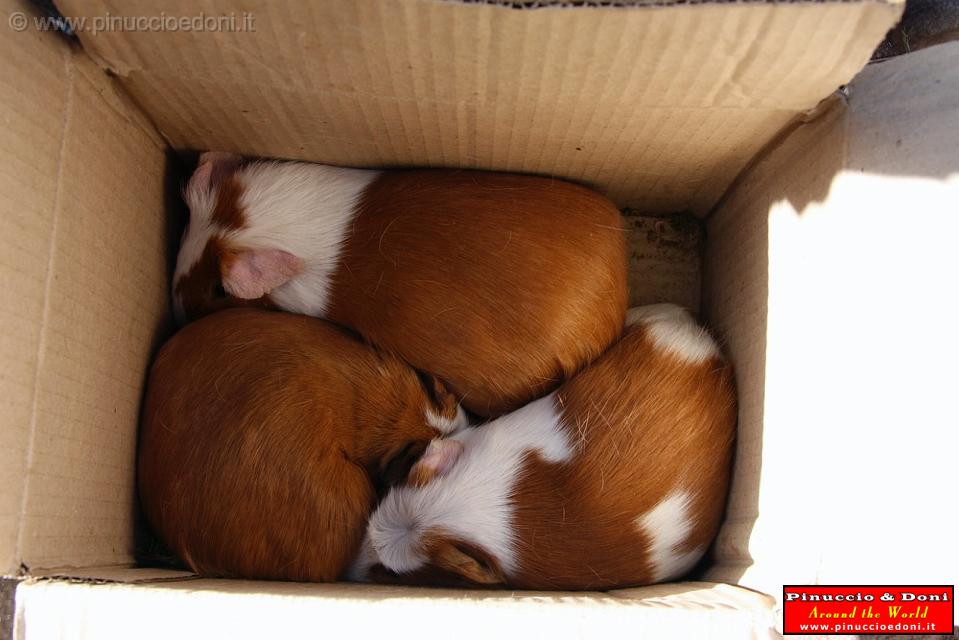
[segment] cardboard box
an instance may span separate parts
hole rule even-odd
[[[863,68],[873,49],[902,12],[899,1],[685,3],[653,2],[582,3],[408,0],[269,3],[264,0],[171,1],[161,10],[149,1],[57,0],[80,39],[76,43],[44,29],[30,4],[2,0],[1,66],[0,259],[0,571],[17,583],[14,637],[121,638],[315,636],[341,628],[363,635],[488,637],[495,633],[543,636],[766,637],[776,634],[781,585],[792,583],[948,583],[959,579],[959,554],[946,519],[955,506],[957,314],[959,204],[959,44],[946,44]],[[699,581],[598,594],[484,592],[204,580],[182,573],[135,567],[134,455],[139,404],[147,363],[170,329],[168,285],[183,212],[176,193],[182,170],[173,151],[208,148],[356,166],[461,166],[548,174],[589,183],[634,212],[632,299],[638,303],[669,299],[702,309],[735,364],[741,400],[735,475],[727,515],[711,564]],[[200,29],[169,21],[200,16]]]

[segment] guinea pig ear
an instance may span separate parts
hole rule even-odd
[[[436,477],[445,475],[451,470],[464,450],[463,444],[459,441],[447,439],[434,439],[428,446],[423,454],[410,470],[407,481],[411,485],[415,487],[423,487]]]
[[[274,289],[284,284],[303,271],[302,261],[291,253],[277,249],[247,249],[236,251],[228,251],[221,257],[221,277],[224,290],[234,297],[244,299],[257,299],[268,294]]]
[[[439,378],[428,374],[417,372],[420,380],[433,407],[427,416],[428,423],[444,435],[449,435],[469,426],[469,420],[465,412],[460,405],[457,396],[452,393]]]
[[[382,491],[406,480],[413,467],[422,456],[428,444],[421,440],[410,440],[401,447],[389,453],[384,459],[381,465],[379,486]]]
[[[427,385],[428,392],[433,400],[440,406],[447,407],[456,405],[457,401],[454,395],[450,392],[442,381],[438,378],[434,376],[428,376]]]
[[[195,171],[190,180],[189,189],[198,191],[215,189],[227,179],[242,163],[242,157],[231,153],[210,151],[201,154]]]
[[[506,580],[496,561],[482,550],[461,541],[450,540],[443,538],[434,540],[430,555],[431,563],[444,570],[458,575],[475,584],[484,585],[494,585],[505,584]]]

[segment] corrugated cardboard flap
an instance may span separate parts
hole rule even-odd
[[[0,78],[5,123],[0,134],[5,154],[0,167],[0,317],[0,448],[4,455],[0,478],[0,574],[11,575],[26,566],[92,565],[132,560],[134,442],[141,390],[150,352],[167,309],[165,174],[167,147],[147,118],[129,101],[129,97],[77,48],[69,46],[55,34],[27,28],[22,31],[7,29],[0,41],[4,61]],[[0,7],[0,21],[7,22],[22,14],[33,25],[29,6],[5,2]]]
[[[425,165],[488,168],[552,175],[592,184],[620,203],[646,212],[707,211],[754,153],[796,114],[814,105],[857,72],[901,12],[901,3],[883,1],[685,4],[648,3],[589,6],[526,5],[408,0],[388,2],[361,0],[313,3],[214,0],[199,7],[184,0],[165,4],[163,16],[187,19],[221,17],[200,31],[151,27],[135,20],[160,16],[153,2],[139,0],[127,2],[59,0],[63,13],[87,20],[78,31],[85,48],[112,70],[175,147],[229,150],[254,155],[304,159],[351,166]]]
[[[956,436],[955,365],[959,358],[956,239],[959,233],[959,45],[951,42],[867,67],[849,86],[848,98],[775,144],[746,172],[708,222],[704,307],[736,367],[740,398],[736,470],[725,524],[716,544],[718,562],[706,576],[780,595],[782,583],[865,584],[953,583],[959,574],[959,555],[953,530],[941,524],[945,496],[955,487]]]
[[[430,638],[549,637],[622,637],[768,638],[773,624],[773,598],[732,586],[707,583],[668,584],[610,593],[555,593],[447,590],[348,584],[273,583],[219,580],[168,581],[150,584],[85,584],[47,580],[22,583],[17,591],[17,629],[25,638],[60,637],[68,631],[73,638],[209,638],[318,637],[343,628],[355,637]]]

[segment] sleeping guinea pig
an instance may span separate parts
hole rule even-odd
[[[310,581],[335,581],[354,555],[379,491],[404,477],[431,439],[465,426],[465,414],[437,381],[420,377],[397,357],[381,354],[329,323],[304,316],[251,309],[234,309],[213,314],[184,328],[162,348],[150,372],[142,420],[138,456],[138,488],[143,510],[154,531],[190,568],[201,575]]]
[[[626,333],[603,356],[551,394],[485,425],[433,442],[411,472],[409,484],[393,488],[372,515],[363,547],[349,574],[351,578],[418,584],[575,590],[620,588],[676,579],[689,571],[705,552],[720,524],[729,480],[736,414],[733,376],[712,339],[680,307],[656,305],[633,310]]]
[[[550,390],[604,350],[622,330],[627,300],[625,245],[620,213],[609,200],[586,188],[553,179],[475,171],[440,170],[380,171],[341,168],[298,162],[247,162],[228,153],[206,153],[184,191],[191,213],[178,258],[174,281],[174,307],[181,322],[230,306],[267,306],[333,320],[445,381],[467,409],[485,417],[511,410]]]

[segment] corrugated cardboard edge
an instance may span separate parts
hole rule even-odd
[[[12,640],[14,631],[15,609],[15,594],[17,585],[19,581],[15,579],[5,578],[0,578],[0,640]]]
[[[50,580],[94,584],[131,584],[165,582],[181,580],[198,579],[197,575],[189,571],[143,567],[131,565],[117,565],[101,567],[64,567],[52,569],[33,571],[23,579],[34,581],[43,581]]]
[[[837,91],[814,108],[798,116],[762,148],[730,186],[707,220],[709,240],[704,260],[703,305],[707,320],[717,334],[736,371],[739,395],[739,420],[733,481],[724,521],[715,544],[715,562],[705,575],[709,579],[760,589],[778,597],[776,566],[768,566],[770,558],[751,556],[751,539],[760,516],[759,502],[764,480],[762,463],[763,439],[766,432],[766,356],[768,300],[769,296],[767,212],[774,191],[790,180],[798,180],[808,171],[817,171],[807,162],[789,167],[796,153],[806,147],[810,140],[822,140],[822,158],[815,160],[829,167],[843,164],[846,156],[848,105],[843,91]],[[798,583],[807,577],[788,572],[796,565],[784,565],[780,573]]]
[[[707,570],[706,578],[766,591],[779,598],[779,579],[800,583],[813,579],[817,557],[809,558],[809,545],[794,544],[795,552],[776,565],[767,549],[757,557],[755,538],[783,536],[781,529],[771,532],[761,528],[770,518],[760,505],[761,497],[781,480],[763,466],[764,438],[773,436],[767,411],[767,347],[769,295],[769,245],[767,217],[769,207],[782,198],[795,199],[799,209],[802,201],[826,197],[816,190],[822,181],[816,178],[843,167],[847,153],[848,103],[839,91],[812,110],[800,116],[765,146],[729,189],[708,220],[709,241],[704,262],[704,311],[711,326],[717,333],[736,371],[739,395],[739,420],[733,481],[724,521],[715,544],[715,563]],[[783,186],[795,182],[796,192]],[[814,140],[817,148],[809,149]]]
[[[26,476],[30,466],[43,319],[46,315],[45,293],[48,287],[53,231],[57,209],[56,196],[67,98],[69,94],[69,57],[63,46],[38,34],[24,34],[19,43],[6,32],[0,42],[6,62],[2,74],[6,122],[2,132],[5,149],[0,179],[4,192],[0,258],[0,298],[4,311],[3,341],[0,345],[5,362],[0,374],[0,391],[4,397],[0,428],[5,456],[0,487],[0,574],[16,575],[21,560],[17,552],[26,492]],[[7,21],[13,7],[0,7],[0,20]]]
[[[50,423],[48,400],[57,394],[71,402],[97,403],[97,398],[84,397],[79,399],[64,379],[49,378],[51,365],[62,374],[64,358],[84,357],[82,352],[69,353],[61,343],[68,338],[51,330],[50,320],[69,323],[72,319],[54,314],[53,309],[70,305],[62,296],[64,282],[88,283],[76,273],[96,273],[88,267],[103,268],[103,258],[117,257],[101,248],[69,253],[66,262],[60,254],[81,209],[98,216],[99,212],[86,197],[90,186],[82,169],[91,159],[84,157],[84,143],[96,138],[95,126],[109,127],[108,136],[125,136],[125,143],[113,149],[129,151],[130,144],[139,145],[139,158],[151,157],[150,169],[162,163],[167,146],[150,121],[130,101],[125,92],[84,54],[79,46],[69,44],[55,33],[16,32],[11,29],[4,37],[3,45],[28,62],[8,65],[6,79],[10,88],[4,99],[11,103],[9,130],[16,137],[3,165],[4,177],[16,176],[7,196],[18,206],[11,217],[15,226],[21,215],[20,231],[5,238],[13,247],[44,259],[42,265],[24,261],[4,264],[4,275],[22,297],[12,311],[36,307],[36,313],[30,316],[36,329],[29,339],[21,335],[7,336],[19,349],[13,362],[19,375],[17,396],[25,405],[27,414],[15,418],[23,435],[9,468],[23,468],[17,484],[4,483],[4,502],[11,505],[10,513],[4,513],[4,555],[0,572],[8,576],[27,573],[35,555],[26,552],[28,527],[43,534],[50,528],[38,522],[51,517],[49,505],[41,516],[33,499],[36,480],[46,474],[58,474],[58,469],[44,467],[41,462],[50,458],[52,433],[38,436],[38,425]],[[0,8],[3,19],[22,13],[29,22],[34,17],[32,7],[6,0]],[[136,163],[124,162],[128,156],[101,156],[99,160],[121,162],[125,171],[137,171]],[[99,194],[107,193],[116,176],[105,170]],[[42,174],[51,177],[49,186],[31,179],[31,172],[47,168]],[[71,188],[64,187],[66,154],[74,153],[69,162]],[[41,217],[46,224],[29,237],[23,228],[27,223],[36,226]],[[140,317],[129,322],[152,323],[144,305],[139,305]],[[133,221],[130,211],[118,204],[117,215]],[[33,353],[31,371],[19,373],[27,365],[25,351]],[[57,526],[70,530],[70,522],[61,518]],[[115,487],[126,481],[132,488],[132,478],[118,478]],[[71,292],[74,300],[83,301],[81,291]],[[111,381],[113,393],[126,387]],[[124,192],[119,192],[116,203],[126,203]],[[35,283],[24,300],[27,283]],[[49,96],[53,78],[59,81]],[[155,211],[160,202],[145,205]],[[120,328],[113,337],[127,335]],[[79,387],[83,380],[69,380]],[[114,553],[123,554],[122,543]],[[16,165],[27,162],[28,170]],[[134,297],[133,307],[142,301]]]
[[[769,0],[584,0],[580,2],[572,2],[568,0],[539,0],[521,1],[499,0],[438,0],[441,1],[464,4],[484,4],[520,10],[530,10],[550,8],[603,8],[608,7],[623,8],[667,7],[679,5],[711,5],[744,4],[765,2]],[[773,0],[784,3],[792,3],[815,4],[836,0]],[[895,5],[905,4],[907,0],[868,0],[877,3]],[[862,0],[838,0],[845,2],[857,2]]]
[[[114,71],[175,148],[216,148],[239,153],[366,167],[433,166],[504,170],[555,176],[591,185],[621,204],[654,213],[706,212],[754,151],[799,110],[804,110],[858,70],[901,12],[902,3],[864,0],[858,2],[702,3],[698,12],[689,3],[585,4],[567,8],[547,3],[526,11],[509,11],[509,4],[412,1],[392,3],[348,2],[277,10],[267,3],[218,3],[220,13],[254,13],[262,30],[214,34],[79,32],[80,39],[101,64]],[[150,12],[152,7],[141,2],[122,6],[61,0],[65,13],[91,19],[109,9],[128,17]],[[689,45],[666,35],[676,20],[690,33]],[[195,15],[197,9],[178,3],[166,7],[169,15]],[[719,21],[730,30],[718,37],[710,25]],[[816,47],[829,55],[809,55]]]
[[[18,639],[47,637],[69,630],[71,637],[104,639],[137,636],[142,638],[177,637],[313,637],[322,629],[349,629],[356,637],[448,638],[452,628],[458,638],[519,637],[633,637],[639,628],[646,637],[689,637],[770,638],[772,626],[772,598],[733,586],[704,583],[667,584],[609,593],[567,593],[448,590],[369,585],[281,583],[216,580],[197,580],[131,584],[85,584],[51,580],[27,580],[18,587],[16,620]]]
[[[862,281],[847,276],[842,282],[849,288],[872,292],[867,301],[880,301],[878,314],[865,303],[863,294],[850,294],[860,305],[848,304],[839,314],[859,321],[839,326],[839,332],[866,336],[848,346],[854,353],[890,337],[882,365],[902,374],[881,377],[872,366],[843,377],[866,380],[849,385],[848,405],[866,407],[865,411],[847,411],[831,427],[855,423],[844,443],[848,451],[877,432],[894,437],[878,439],[869,464],[858,460],[841,474],[831,459],[832,480],[883,470],[871,481],[869,495],[883,499],[857,500],[850,509],[835,503],[828,506],[850,525],[824,537],[815,580],[820,584],[841,583],[849,575],[861,576],[866,584],[892,579],[902,583],[918,577],[931,584],[955,582],[959,575],[959,547],[950,528],[920,522],[902,514],[863,536],[852,534],[853,524],[865,522],[882,506],[909,502],[913,513],[933,513],[941,508],[943,495],[928,488],[954,486],[959,406],[955,401],[955,364],[959,359],[957,276],[959,261],[955,238],[959,237],[959,42],[948,42],[867,66],[850,84],[845,174],[831,186],[832,216],[842,211],[849,222],[827,229],[831,236],[866,241],[857,260],[870,267],[870,277]],[[894,545],[916,550],[908,554],[893,554],[877,566],[872,561]],[[838,375],[822,387],[838,387]],[[847,345],[834,341],[834,350]],[[868,226],[869,233],[854,233]]]
[[[704,218],[706,222],[725,206],[732,194],[736,193],[744,181],[755,168],[786,143],[791,136],[801,127],[808,125],[829,114],[835,109],[847,109],[847,99],[848,95],[846,87],[842,87],[835,92],[807,111],[800,113],[763,146],[734,179],[714,206]]]
[[[73,110],[81,106],[74,103],[73,99],[77,91],[77,85],[82,84],[95,91],[102,107],[106,107],[114,116],[139,132],[142,140],[151,142],[157,150],[166,150],[165,142],[147,118],[129,100],[122,89],[96,66],[78,49],[70,47],[64,50],[64,59],[67,67],[68,93],[61,136],[65,144],[72,122]],[[39,413],[43,410],[39,384],[42,368],[42,359],[35,383],[27,466],[33,473],[28,472],[25,479],[20,516],[20,528],[17,545],[17,556],[20,561],[31,560],[25,557],[23,537],[27,518],[31,508],[28,504],[35,468],[35,456]],[[52,277],[57,267],[53,263],[54,248],[60,240],[58,236],[58,217],[63,207],[68,206],[62,199],[62,177],[58,172],[56,197],[54,204],[55,217],[50,239],[51,262],[48,268],[44,310],[38,352],[45,353],[48,348],[47,335],[51,312],[50,308]],[[64,160],[62,156],[57,164],[62,167]],[[66,153],[62,145],[61,154]]]
[[[781,583],[891,583],[915,580],[949,582],[959,567],[959,554],[944,530],[895,517],[882,527],[867,524],[882,505],[907,502],[918,512],[935,510],[935,498],[912,478],[945,487],[955,451],[946,424],[955,423],[956,407],[943,387],[943,374],[959,356],[959,345],[949,324],[959,311],[952,293],[957,264],[951,243],[959,168],[955,124],[959,111],[959,43],[951,43],[866,67],[849,86],[848,94],[837,95],[772,141],[733,185],[710,218],[704,293],[709,317],[721,332],[736,338],[731,354],[738,369],[750,368],[749,385],[740,387],[740,440],[731,506],[716,544],[719,560],[706,577],[777,593]],[[829,524],[825,528],[802,517],[792,479],[801,477],[806,495],[817,496],[815,517]],[[868,494],[883,500],[850,498],[829,488],[847,478],[868,478]],[[891,546],[916,548],[916,552],[876,562]],[[819,468],[806,479],[801,461],[815,458]],[[817,455],[801,442],[830,444]],[[873,435],[909,434],[894,443]],[[855,256],[836,255],[846,246],[858,246]],[[840,458],[863,446],[868,456]],[[881,367],[868,355],[883,354]],[[903,327],[922,327],[902,335]]]
[[[157,128],[148,116],[125,90],[122,85],[110,76],[111,74],[88,55],[85,49],[81,50],[72,46],[73,52],[71,56],[76,71],[98,89],[101,99],[115,114],[119,118],[135,127],[159,149],[165,149],[169,146],[161,131]]]

